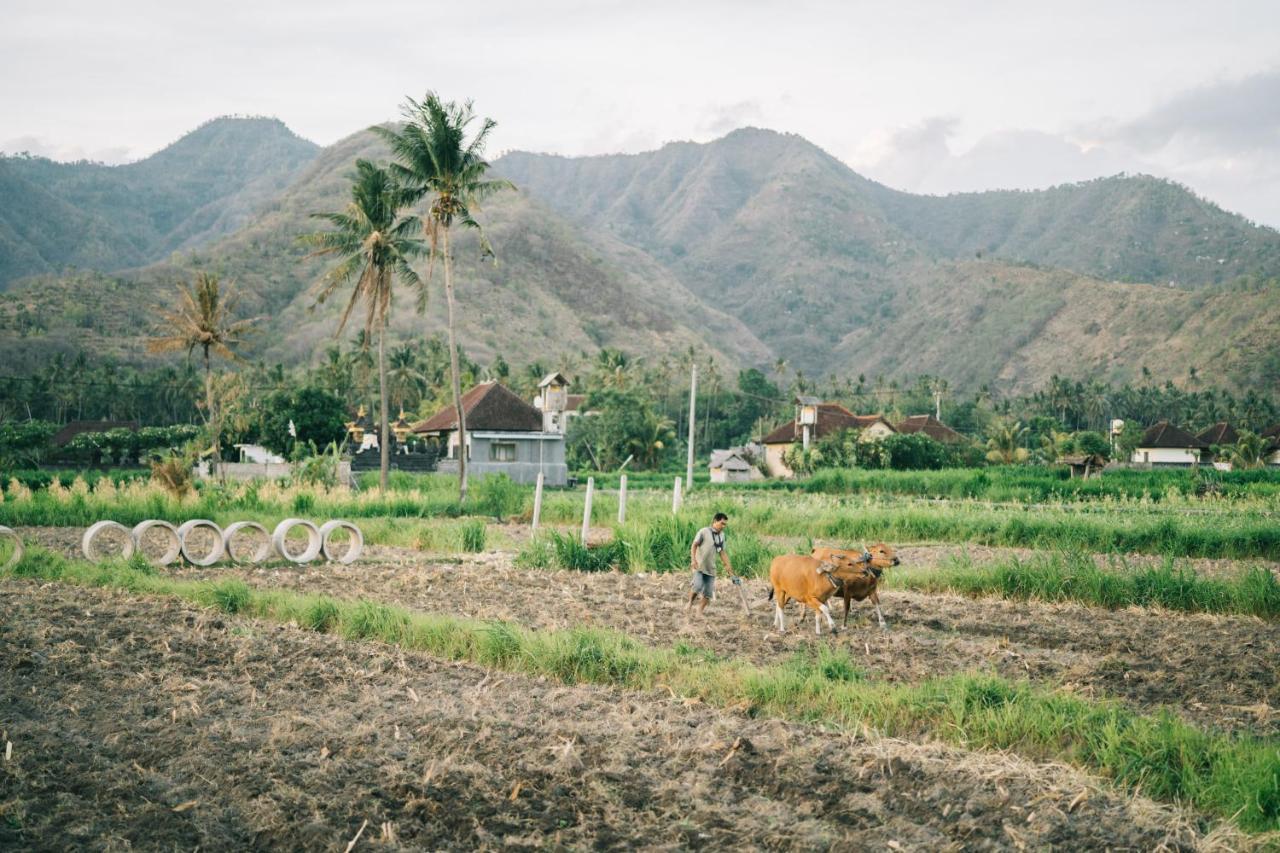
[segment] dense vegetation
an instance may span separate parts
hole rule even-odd
[[[459,272],[477,285],[459,294],[461,340],[479,360],[559,363],[600,347],[675,355],[694,340],[729,373],[781,357],[811,377],[864,375],[902,383],[921,373],[945,377],[956,390],[1028,393],[1058,374],[1095,378],[1114,385],[1149,383],[1196,389],[1198,375],[1239,394],[1273,388],[1280,373],[1276,237],[1161,181],[1118,179],[1051,191],[912,201],[928,208],[926,216],[797,137],[745,130],[706,145],[678,144],[642,156],[574,159],[508,155],[495,164],[524,191],[497,195],[484,206],[502,267],[479,266],[474,244],[458,245]],[[0,297],[0,359],[26,372],[78,348],[128,364],[143,358],[129,340],[145,325],[136,304],[168,301],[172,280],[208,268],[245,291],[247,311],[269,317],[257,357],[290,365],[315,363],[314,341],[334,328],[334,311],[307,312],[322,266],[295,243],[296,236],[314,228],[307,214],[340,208],[346,196],[345,178],[356,158],[386,161],[390,152],[366,132],[320,152],[303,179],[272,195],[252,220],[227,237],[123,277],[104,275],[87,262],[71,275],[49,275]],[[399,311],[388,327],[392,339],[415,340],[425,321]],[[429,311],[426,332],[443,330],[440,312]],[[787,222],[785,246],[769,223]],[[93,229],[74,228],[80,246]],[[1115,278],[1151,284],[1113,284]]]
[[[72,267],[107,272],[140,266],[163,259],[173,251],[202,245],[245,224],[258,206],[283,189],[319,151],[318,146],[295,135],[277,119],[227,118],[212,120],[156,154],[131,164],[112,166],[89,162],[61,163],[25,155],[0,157],[0,291],[17,278]]]

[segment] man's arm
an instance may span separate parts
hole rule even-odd
[[[695,537],[691,546],[690,553],[690,563],[691,567],[696,568],[697,564],[697,552],[700,541],[701,533],[700,531]]]
[[[721,560],[724,567],[731,576],[735,574],[731,566],[726,550],[721,550],[720,553]]]

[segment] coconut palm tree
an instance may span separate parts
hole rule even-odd
[[[1259,468],[1265,464],[1269,443],[1267,439],[1247,430],[1240,430],[1235,444],[1222,449],[1222,454],[1231,464],[1233,470],[1241,470]]]
[[[411,344],[405,344],[391,353],[388,380],[392,401],[399,409],[415,408],[427,384],[426,376],[417,369],[418,363],[417,355]]]
[[[487,137],[497,123],[486,117],[468,141],[468,128],[475,119],[472,102],[446,102],[430,91],[421,102],[408,98],[402,112],[407,122],[399,130],[382,127],[371,128],[386,140],[398,162],[391,169],[405,190],[404,199],[413,202],[429,198],[428,214],[424,226],[431,244],[432,270],[436,258],[443,260],[452,387],[459,434],[459,502],[465,502],[467,492],[466,435],[465,413],[461,403],[461,383],[455,327],[455,307],[450,237],[453,225],[478,231],[482,258],[494,256],[493,250],[473,212],[485,198],[503,189],[515,189],[511,182],[486,178],[489,165],[483,156]]]
[[[147,351],[158,353],[186,350],[188,357],[198,348],[202,351],[205,379],[205,417],[212,430],[212,448],[214,463],[220,461],[218,421],[214,406],[211,361],[214,355],[233,361],[241,360],[236,351],[259,318],[233,319],[239,296],[228,287],[225,292],[217,275],[199,272],[193,285],[180,284],[178,305],[175,309],[161,312],[157,335],[148,342]]]
[[[1015,422],[1011,424],[1005,423],[997,426],[987,443],[988,451],[986,455],[987,460],[996,464],[1011,464],[1025,462],[1029,457],[1029,452],[1021,445],[1030,430],[1019,422]]]
[[[414,236],[423,226],[416,216],[401,216],[404,194],[388,171],[367,160],[358,159],[351,189],[352,200],[343,212],[311,214],[336,226],[333,230],[305,235],[300,239],[316,248],[311,256],[336,255],[341,260],[324,277],[316,302],[323,303],[340,287],[354,281],[350,298],[339,322],[337,334],[341,333],[354,309],[361,303],[365,305],[364,340],[366,350],[370,338],[376,334],[380,413],[380,490],[386,493],[389,476],[389,422],[385,346],[385,329],[393,298],[393,283],[396,276],[419,291],[419,304],[425,303],[425,290],[418,275],[411,267],[411,261],[426,254],[425,242]]]

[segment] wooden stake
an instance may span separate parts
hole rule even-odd
[[[588,530],[590,525],[594,484],[594,477],[589,477],[587,483],[586,495],[584,509],[584,514],[581,532],[581,542],[585,546],[587,542]]]
[[[625,524],[627,492],[627,475],[623,474],[620,478],[619,493],[619,500],[617,520],[619,524]]]
[[[534,532],[537,530],[539,525],[542,505],[544,481],[544,474],[540,471],[537,476],[536,483],[534,504],[531,528]]]
[[[674,481],[673,489],[672,510],[673,514],[678,513],[681,507],[682,502],[681,485],[681,478],[677,476]]]

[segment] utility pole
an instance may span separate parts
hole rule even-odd
[[[691,492],[692,485],[694,458],[696,393],[697,383],[697,367],[696,362],[692,365],[691,374],[690,403],[689,414],[687,464],[685,486],[684,492]]]

